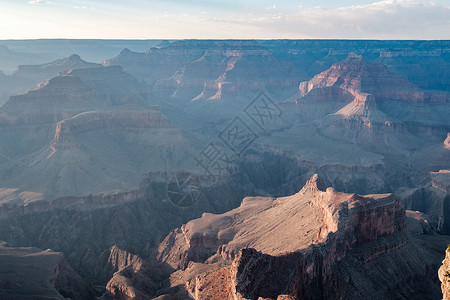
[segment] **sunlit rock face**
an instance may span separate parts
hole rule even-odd
[[[447,137],[444,142],[444,146],[445,148],[450,150],[450,132],[449,134],[448,132]]]
[[[414,241],[409,241],[406,226],[406,217],[400,199],[390,194],[361,195],[341,193],[329,187],[315,174],[298,193],[292,196],[277,198],[247,197],[243,201],[241,206],[224,214],[206,214],[171,232],[159,246],[159,259],[178,270],[171,277],[172,286],[185,283],[187,289],[194,299],[232,299],[334,299],[353,298],[365,293],[370,296],[394,297],[393,286],[426,271],[418,260],[406,272],[403,267],[415,254],[428,261]],[[414,284],[408,283],[402,291],[409,295],[414,294]],[[389,265],[393,271],[391,275],[375,273]],[[366,289],[371,285],[384,288]]]
[[[443,296],[442,300],[446,300],[450,299],[450,248],[447,248],[445,256],[445,258],[443,261],[438,273],[439,279],[441,282],[441,287]]]

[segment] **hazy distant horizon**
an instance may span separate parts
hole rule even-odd
[[[396,0],[366,1],[348,0],[337,3],[329,0],[315,1],[259,1],[251,0],[242,2],[236,1],[206,1],[202,0],[188,1],[173,0],[169,1],[158,0],[148,1],[133,0],[125,2],[97,0],[91,1],[83,0],[79,1],[67,0],[60,1],[44,0],[17,1],[13,0],[4,0],[0,5],[0,27],[9,29],[0,31],[0,39],[116,39],[125,40],[174,39],[328,39],[397,40],[450,40],[450,1]]]

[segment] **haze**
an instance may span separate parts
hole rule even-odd
[[[369,1],[330,1],[254,1],[211,1],[197,0],[193,1],[165,0],[142,1],[138,0],[124,1],[111,1],[31,0],[27,1],[5,0],[0,3],[0,39],[72,38],[157,39],[164,38],[233,39],[312,38],[388,39],[450,39],[450,0],[433,1],[399,0]]]

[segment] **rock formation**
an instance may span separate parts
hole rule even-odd
[[[406,208],[417,211],[421,211],[429,216],[431,225],[437,230],[445,234],[450,234],[450,213],[449,209],[450,201],[450,170],[441,170],[437,172],[430,173],[431,181],[417,188],[401,188],[396,192],[402,200]]]
[[[301,79],[307,79],[303,71],[296,68],[289,62],[279,60],[270,53],[266,48],[259,45],[257,41],[178,41],[151,49],[144,54],[124,50],[119,56],[104,63],[106,65],[122,65],[126,71],[139,78],[143,79],[153,87],[153,92],[159,95],[168,96],[181,100],[211,100],[239,98],[247,94],[251,95],[251,91],[268,90],[281,97],[288,96]]]
[[[389,194],[364,196],[337,192],[329,187],[315,174],[298,193],[292,196],[279,198],[245,198],[240,207],[221,215],[204,214],[201,218],[190,222],[169,234],[159,247],[159,258],[178,270],[172,277],[172,285],[186,283],[187,288],[194,299],[291,299],[330,299],[357,298],[363,294],[370,299],[378,297],[392,297],[394,285],[427,271],[429,260],[416,264],[404,274],[395,274],[394,282],[389,282],[388,275],[369,275],[369,268],[379,268],[394,259],[401,259],[393,268],[398,272],[402,273],[402,266],[409,258],[402,259],[403,254],[409,257],[416,255],[424,257],[412,241],[408,241],[406,227],[406,217],[399,198]],[[408,284],[404,292],[412,295],[415,287]],[[367,286],[380,286],[387,284],[382,289],[367,290]],[[355,272],[355,263],[367,265]]]
[[[101,255],[104,256],[109,254],[105,268],[101,274],[104,276],[109,274],[110,279],[106,286],[106,292],[100,299],[149,299],[155,294],[159,287],[157,283],[163,279],[163,273],[158,267],[151,264],[137,255],[135,255],[121,249],[115,245]]]
[[[10,76],[8,76],[4,79],[5,83],[4,88],[0,93],[0,105],[7,101],[10,96],[19,94],[23,94],[32,89],[36,88],[36,85],[43,81],[57,76],[59,73],[73,69],[82,68],[92,68],[102,66],[97,64],[87,62],[81,59],[79,55],[74,54],[64,59],[59,59],[49,63],[38,65],[19,65],[18,69]],[[1,86],[1,79],[0,84]]]
[[[122,67],[118,66],[113,66],[109,67],[89,68],[75,69],[71,69],[67,74],[78,77],[89,87],[94,90],[97,96],[103,101],[109,105],[117,105],[131,103],[143,103],[146,95],[143,86],[130,74],[123,72]]]
[[[86,281],[79,276],[66,262],[62,253],[54,252],[49,249],[44,251],[37,248],[27,247],[11,247],[4,243],[0,244],[0,262],[2,266],[2,271],[0,274],[0,281],[2,284],[0,288],[0,298],[5,299],[61,299],[65,298],[78,299],[95,299],[94,293]]]
[[[174,166],[174,162],[185,156],[186,142],[181,135],[181,130],[175,127],[159,109],[151,109],[142,105],[145,94],[137,80],[117,66],[107,67],[92,67],[88,66],[83,69],[70,70],[42,83],[38,88],[23,95],[13,96],[0,110],[0,124],[4,129],[0,135],[11,142],[0,146],[1,155],[0,164],[2,185],[19,189],[18,194],[25,191],[52,197],[75,195],[84,195],[94,192],[105,192],[113,190],[130,190],[138,187],[142,175],[152,169],[155,171],[179,167],[183,169],[184,163]],[[18,158],[18,163],[10,163]],[[47,176],[38,175],[46,172]]]
[[[447,247],[445,258],[442,263],[442,266],[440,267],[438,275],[439,275],[439,279],[441,282],[441,287],[443,296],[442,300],[446,300],[450,299],[450,244],[448,248]]]
[[[82,60],[80,56],[75,54],[73,54],[68,57],[61,59],[59,59],[49,63],[40,65],[23,65],[19,66],[17,70],[13,75],[14,77],[31,80],[37,83],[45,79],[51,78],[57,75],[61,72],[73,69],[89,68],[101,66],[99,64],[91,63]]]
[[[450,150],[450,131],[447,135],[447,137],[444,142],[444,146],[445,148]]]

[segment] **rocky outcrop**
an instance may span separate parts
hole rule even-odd
[[[175,268],[185,269],[190,262],[204,262],[208,260],[224,260],[230,263],[241,249],[245,247],[255,247],[273,255],[304,248],[313,241],[319,241],[331,230],[336,230],[332,218],[324,213],[324,208],[319,205],[312,205],[306,201],[302,201],[302,191],[292,196],[278,199],[258,197],[248,197],[243,200],[240,207],[221,215],[203,214],[202,218],[190,222],[169,234],[160,245],[158,258]],[[290,210],[289,216],[282,220],[278,219],[286,210]],[[304,189],[308,189],[310,185],[307,184]]]
[[[71,69],[67,74],[78,77],[89,87],[94,90],[97,96],[107,105],[118,105],[130,103],[144,103],[146,96],[145,90],[135,77],[127,73],[123,72],[122,67],[118,66],[112,66],[108,67],[97,67],[93,68]]]
[[[5,125],[31,124],[54,123],[82,112],[90,109],[102,107],[102,103],[97,98],[93,90],[91,89],[77,77],[68,75],[61,75],[53,78],[42,83],[38,89],[30,91],[24,95],[12,96],[8,102],[4,104],[0,111],[0,124]]]
[[[29,124],[54,123],[73,116],[79,113],[95,109],[121,105],[138,105],[143,103],[146,93],[142,87],[133,76],[122,71],[121,67],[117,66],[109,67],[87,67],[80,69],[70,69],[55,77],[40,82],[35,89],[24,94],[13,96],[3,106],[0,111],[0,124],[4,125]]]
[[[423,101],[425,97],[422,91],[417,87],[411,83],[393,74],[389,73],[385,65],[372,63],[367,61],[360,56],[350,54],[348,58],[338,63],[333,64],[329,69],[315,76],[309,82],[302,82],[299,86],[300,96],[304,96],[313,89],[328,86],[335,86],[350,91],[358,91],[372,94],[377,99],[392,99],[407,101]],[[445,94],[438,94],[445,97],[434,100],[437,101],[446,101]],[[380,89],[381,85],[384,88]]]
[[[164,145],[169,146],[170,140],[181,139],[181,130],[177,128],[158,110],[147,110],[147,112],[143,109],[141,112],[137,111],[117,111],[95,112],[97,111],[84,112],[68,119],[63,120],[57,123],[54,138],[50,145],[53,151],[64,149],[79,149],[76,140],[76,136],[90,131],[102,129],[108,132],[116,134],[120,131],[126,131],[128,135],[132,133],[144,135],[144,134],[165,135]],[[150,142],[154,145],[163,142],[159,139],[155,138]]]
[[[406,243],[405,228],[405,216],[399,199],[391,195],[376,196],[372,195],[364,197],[358,195],[344,196],[328,196],[331,190],[320,191],[318,179],[313,177],[302,190],[304,194],[312,193],[318,200],[312,202],[321,208],[325,213],[324,224],[330,230],[326,241],[299,252],[280,256],[272,256],[261,253],[253,249],[245,249],[240,252],[233,263],[232,267],[234,288],[238,299],[253,299],[259,297],[275,299],[280,295],[287,292],[292,296],[302,299],[341,299],[345,293],[345,285],[348,280],[343,273],[338,275],[337,269],[339,262],[346,258],[347,252],[362,245],[381,240],[382,237],[397,236],[396,240],[383,245],[379,244],[367,252],[360,253],[362,260],[369,261],[386,252],[394,250]],[[276,275],[284,285],[271,285]]]
[[[38,65],[20,65],[11,76],[7,76],[5,79],[5,83],[3,86],[0,79],[0,85],[2,88],[0,92],[0,105],[7,101],[10,96],[27,93],[30,90],[36,88],[38,84],[45,80],[47,80],[56,76],[62,72],[73,69],[98,67],[102,65],[91,63],[89,63],[81,59],[79,55],[74,54],[66,58],[59,59],[49,63]],[[25,56],[36,56],[32,59],[21,60],[22,64],[28,61],[30,63],[47,61],[42,59],[41,55],[33,54],[35,55],[28,54]],[[53,58],[55,54],[46,56]],[[13,67],[16,68],[17,64]]]
[[[403,78],[405,78],[424,89],[437,90],[448,90],[449,82],[448,70],[449,63],[447,57],[448,49],[448,41],[406,41],[368,40],[364,41],[348,40],[328,40],[324,41],[312,40],[274,40],[270,41],[260,41],[261,45],[267,47],[277,56],[292,61],[306,70],[311,77],[325,70],[335,63],[345,59],[350,52],[363,56],[363,58],[372,62],[386,64],[389,70]]]
[[[428,215],[432,226],[438,231],[444,234],[450,234],[450,213],[449,209],[450,205],[450,172],[447,170],[441,170],[438,172],[431,172],[431,181],[417,188],[413,188],[409,189],[405,188],[400,189],[396,192],[402,200],[406,209],[423,212]]]
[[[444,104],[448,103],[450,98],[448,93],[440,92],[425,91],[419,88],[415,85],[389,72],[385,65],[367,62],[362,56],[350,55],[348,58],[338,63],[333,64],[329,69],[315,76],[309,81],[300,83],[299,88],[299,96],[304,97],[313,90],[328,87],[340,88],[349,92],[357,98],[360,93],[367,94],[371,94],[377,102],[394,101],[407,102],[410,107],[410,113],[420,113],[418,112],[412,112],[413,108],[420,106]],[[387,103],[382,105],[387,114],[397,117],[401,116],[401,112],[390,111],[387,107],[392,104]],[[402,118],[406,118],[405,113]]]
[[[207,295],[232,291],[231,295],[221,299],[249,299],[287,297],[302,299],[341,299],[346,292],[346,286],[350,276],[338,271],[343,261],[349,260],[355,255],[360,261],[368,262],[404,246],[407,242],[405,214],[400,199],[390,194],[361,196],[336,192],[333,188],[327,188],[323,180],[315,174],[298,193],[292,196],[274,199],[268,198],[246,198],[240,207],[222,215],[205,214],[199,219],[192,221],[170,234],[160,246],[159,258],[176,268],[185,269],[184,274],[199,274],[188,276],[187,287],[194,299],[202,299]],[[211,269],[204,273],[199,265],[192,262],[200,262]],[[222,269],[222,264],[229,265]]]
[[[443,300],[447,300],[450,299],[450,244],[446,251],[445,259],[443,261],[438,273],[439,279],[441,282],[441,287],[443,295]]]
[[[150,170],[156,171],[174,167],[174,161],[181,161],[178,167],[183,168],[184,162],[195,164],[182,158],[187,155],[183,147],[187,143],[181,135],[181,130],[175,127],[160,110],[146,107],[141,103],[145,97],[137,80],[122,70],[120,66],[104,67],[99,66],[68,71],[45,82],[37,89],[24,94],[12,97],[0,110],[0,125],[3,129],[1,135],[9,141],[0,147],[0,164],[2,185],[20,189],[19,193],[24,191],[40,193],[48,197],[71,196],[116,190],[126,186],[126,190],[137,189],[142,175]],[[16,165],[9,164],[14,160],[24,156],[28,157]],[[48,174],[42,177],[37,174]]]
[[[440,170],[437,172],[431,172],[431,183],[432,187],[439,189],[444,192],[449,193],[450,193],[450,170]]]
[[[102,256],[108,256],[108,259],[101,273],[102,276],[107,276],[111,273],[111,277],[106,286],[106,293],[99,299],[149,299],[154,295],[159,287],[157,283],[163,279],[163,273],[157,266],[153,266],[148,262],[137,255],[128,252],[121,249],[116,245],[103,253]]]
[[[31,80],[37,83],[45,79],[51,78],[58,75],[58,73],[69,70],[75,69],[98,67],[102,65],[87,62],[82,60],[80,56],[76,54],[73,54],[65,58],[56,60],[52,62],[40,65],[20,65],[17,70],[13,75],[14,77]]]
[[[443,145],[444,143],[444,148],[449,149],[450,151],[450,133],[447,133],[447,137],[444,142]]]
[[[266,48],[261,46],[257,41],[198,41],[188,40],[186,41],[176,41],[161,47],[152,48],[144,54],[131,53],[125,50],[117,57],[105,62],[105,65],[122,65],[126,71],[141,79],[143,79],[153,87],[153,93],[160,96],[171,97],[180,100],[208,100],[229,99],[233,97],[241,97],[245,94],[262,90],[276,91],[282,98],[290,95],[301,79],[305,79],[306,75],[290,63],[276,58]]]
[[[426,139],[430,146],[446,131],[447,125],[450,120],[447,113],[448,108],[449,94],[444,92],[425,91],[397,75],[390,73],[386,66],[370,62],[357,55],[349,55],[345,60],[333,64],[330,68],[315,76],[309,81],[300,83],[298,95],[283,103],[289,115],[296,113],[300,115],[297,119],[304,121],[314,121],[317,128],[329,138],[336,138],[368,147],[373,151],[384,153],[401,149],[410,150],[416,148],[418,143]],[[432,111],[443,111],[437,114]]]

